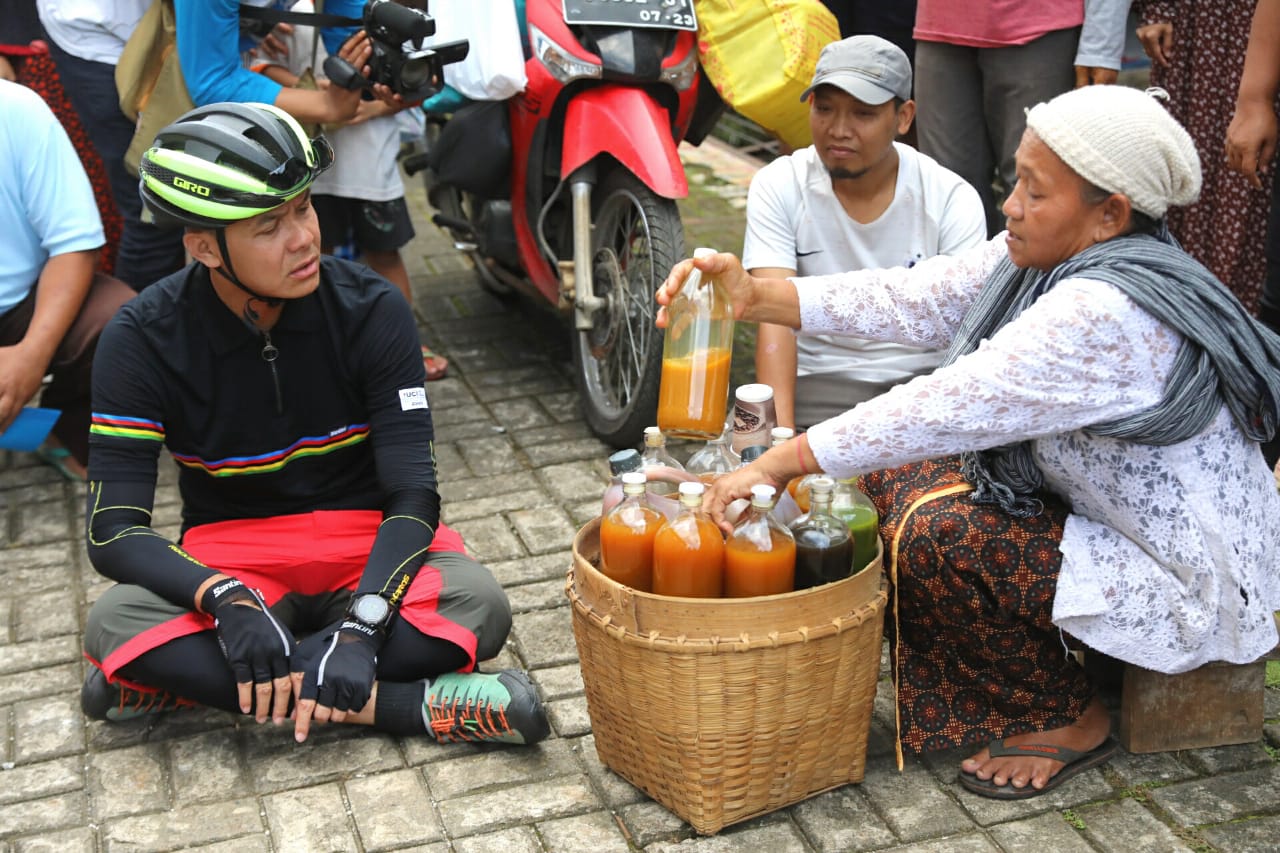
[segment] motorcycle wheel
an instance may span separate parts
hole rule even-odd
[[[684,257],[683,228],[675,201],[658,196],[629,172],[616,168],[606,173],[593,195],[593,290],[606,304],[593,315],[593,329],[574,332],[574,362],[585,419],[597,438],[617,448],[639,445],[645,427],[655,423],[663,346],[663,332],[653,324],[657,309],[654,294],[674,264]]]

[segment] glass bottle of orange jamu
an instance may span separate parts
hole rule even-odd
[[[649,503],[646,497],[646,476],[643,472],[633,471],[622,475],[624,499],[605,516],[600,525],[601,571],[616,582],[644,592],[652,592],[653,540],[664,519],[663,515]]]
[[[700,270],[692,269],[680,290],[667,307],[668,324],[665,335],[657,415],[658,425],[664,433],[674,437],[710,440],[721,435],[727,408],[734,324],[733,311],[727,291],[713,278],[704,279]],[[715,255],[714,249],[700,248],[694,254],[695,259]]]
[[[796,554],[796,544],[791,532],[774,518],[771,512],[774,504],[775,487],[764,484],[752,486],[751,506],[725,543],[725,597],[753,597],[793,591]]]
[[[718,598],[722,596],[724,565],[724,540],[721,531],[701,507],[705,486],[701,483],[686,482],[679,485],[680,510],[677,515],[662,526],[655,535],[653,550],[653,592],[660,595],[705,598]]]

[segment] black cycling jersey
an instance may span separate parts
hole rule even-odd
[[[384,515],[359,591],[377,591],[420,567],[439,518],[430,415],[418,338],[411,310],[393,286],[359,265],[323,257],[320,286],[311,295],[287,302],[276,325],[266,334],[249,329],[214,293],[207,269],[196,263],[148,288],[121,309],[101,335],[93,370],[93,418],[90,437],[89,556],[99,572],[118,581],[141,584],[183,607],[192,607],[194,592],[210,571],[149,529],[158,455],[163,443],[178,464],[184,528],[220,521],[339,509],[380,509]]]

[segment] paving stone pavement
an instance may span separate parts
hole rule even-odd
[[[186,711],[123,724],[88,723],[79,712],[81,630],[88,605],[109,585],[88,564],[81,536],[84,492],[22,454],[0,457],[0,853],[47,851],[384,851],[556,853],[645,850],[654,853],[905,851],[924,853],[1003,851],[1276,851],[1280,844],[1280,691],[1267,691],[1267,739],[1239,747],[1117,758],[1108,767],[1083,774],[1053,793],[1024,803],[1002,803],[971,796],[955,783],[957,753],[909,761],[902,775],[893,766],[891,693],[883,679],[877,699],[865,780],[705,838],[602,765],[596,755],[563,588],[572,532],[595,513],[609,449],[593,438],[579,418],[568,361],[568,333],[536,306],[496,301],[476,286],[471,270],[429,223],[423,196],[412,183],[409,197],[421,234],[407,253],[426,340],[452,359],[449,378],[430,384],[446,518],[503,582],[516,610],[514,631],[494,666],[526,666],[548,704],[554,736],[537,747],[504,749],[438,745],[425,738],[397,738],[339,726],[318,729],[306,745],[294,745],[289,732],[209,711]],[[701,171],[730,179],[708,181],[691,202],[724,204],[723,216],[705,212],[688,218],[724,225],[724,217],[741,216],[742,165],[720,151],[687,153]],[[175,535],[179,520],[173,470],[165,471],[156,524]]]

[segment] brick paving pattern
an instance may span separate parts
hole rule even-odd
[[[1108,767],[1083,774],[1052,793],[1023,803],[993,802],[966,793],[955,782],[957,754],[910,761],[902,775],[893,768],[891,692],[883,680],[877,699],[866,780],[705,838],[607,769],[596,758],[563,588],[572,534],[596,512],[608,451],[579,420],[568,358],[568,332],[545,312],[526,303],[497,301],[479,289],[467,264],[431,225],[421,192],[411,183],[410,202],[421,234],[407,253],[426,339],[451,359],[450,377],[430,385],[446,519],[504,584],[516,610],[514,631],[500,658],[486,665],[527,667],[548,705],[554,735],[534,749],[493,749],[381,735],[352,727],[321,727],[304,746],[294,744],[290,731],[199,709],[117,725],[85,721],[77,694],[84,674],[80,634],[88,606],[108,584],[88,564],[81,535],[84,492],[22,454],[0,457],[0,853],[47,851],[384,851],[555,853],[645,850],[654,853],[901,851],[1260,851],[1280,848],[1280,691],[1268,690],[1266,740],[1236,747],[1117,758]],[[695,192],[685,207],[690,244],[740,250],[743,185],[751,170],[723,151],[688,151]],[[177,533],[178,509],[172,469],[165,470],[155,521],[168,535]]]

